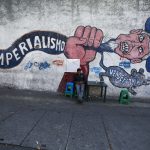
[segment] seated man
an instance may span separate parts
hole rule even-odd
[[[77,70],[77,73],[74,80],[77,93],[78,98],[82,103],[83,99],[85,86],[85,80],[84,75],[81,69],[79,67]]]

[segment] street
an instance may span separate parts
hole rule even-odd
[[[0,102],[0,150],[33,150],[37,149],[46,150],[150,150],[150,104],[136,105],[130,104],[129,106],[119,104],[116,102],[110,104],[108,100],[106,103],[96,101],[94,102],[85,102],[82,104],[78,104],[75,98],[71,98],[59,95],[47,93],[27,91],[14,91],[10,89],[5,90],[1,89]]]

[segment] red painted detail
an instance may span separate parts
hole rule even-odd
[[[65,91],[66,83],[69,82],[73,82],[74,80],[74,79],[76,72],[65,72],[60,83],[57,91],[60,92],[64,93],[63,92]]]

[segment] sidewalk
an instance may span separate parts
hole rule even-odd
[[[53,103],[69,102],[69,103],[76,100],[76,98],[65,97],[63,93],[58,93],[43,91],[39,91],[23,90],[7,88],[4,88],[0,87],[0,99],[3,98],[9,99],[7,98],[15,99],[19,99],[35,101],[37,102],[42,100],[41,99],[45,101],[49,101]],[[118,98],[120,97],[108,97],[107,95],[106,100],[106,104],[105,102],[104,104],[102,99],[98,99],[98,97],[92,97],[91,100],[85,100],[85,102],[87,105],[92,103],[93,104],[98,104],[110,106],[115,106],[132,107],[150,107],[150,99],[143,99],[135,98],[131,98],[131,102],[130,105],[120,105],[118,102]],[[56,100],[53,100],[54,99]]]
[[[81,105],[77,103],[74,98],[69,98],[62,95],[52,93],[31,91],[27,91],[7,89],[1,89],[0,92],[0,150],[34,150],[38,148],[42,150],[149,150],[150,144],[150,130],[149,126],[150,122],[150,103],[144,103],[134,102],[129,105],[122,105],[118,104],[117,100],[114,101],[109,99],[104,103],[100,101],[94,101],[86,102]]]

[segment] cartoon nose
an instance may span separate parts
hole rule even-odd
[[[140,42],[132,42],[133,47],[138,46],[142,45],[141,44]]]
[[[131,52],[133,48],[141,46],[141,44],[137,42],[132,42],[129,49],[129,52]]]

